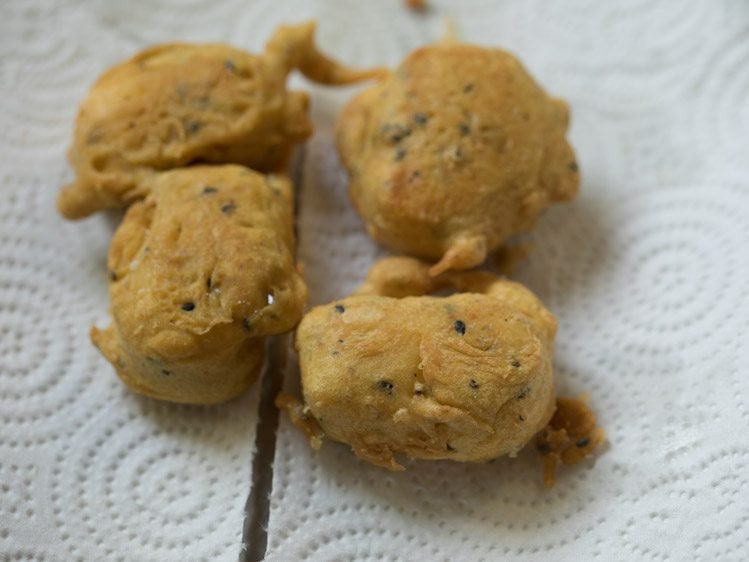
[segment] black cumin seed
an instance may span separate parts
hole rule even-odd
[[[469,382],[470,389],[471,388],[475,390],[479,388],[479,384],[473,379],[470,379]]]
[[[448,443],[446,445],[447,451],[451,452],[455,452],[458,450],[452,446]]]
[[[343,339],[339,339],[338,338],[337,343],[341,344],[345,342],[344,341]]]
[[[474,89],[474,85],[470,83],[468,84],[466,84],[463,89],[463,92],[467,93],[472,91]]]
[[[170,371],[166,369],[162,369],[161,372],[164,375],[171,375],[171,373]]]
[[[181,305],[182,310],[185,311],[189,312],[194,310],[195,308],[195,304],[191,302],[186,302]]]
[[[395,160],[398,161],[402,160],[405,156],[406,156],[407,152],[406,150],[402,148],[398,148],[396,151],[395,156]]]
[[[574,161],[573,161],[568,164],[568,168],[572,171],[574,172],[578,172],[578,164]]]
[[[108,273],[108,277],[110,281],[116,281],[117,279],[117,275],[115,271],[111,270],[109,270]]]
[[[217,188],[210,186],[205,186],[202,192],[205,195],[216,193],[218,190]]]
[[[424,125],[426,124],[428,120],[428,116],[424,113],[420,112],[417,112],[413,114],[413,119],[416,123],[420,125]]]
[[[213,284],[212,279],[210,276],[206,281],[206,285],[209,290],[212,289]]]
[[[518,415],[518,418],[520,422],[525,421],[526,417],[522,415]]]
[[[221,207],[221,212],[225,214],[232,214],[236,209],[236,205],[233,203],[227,203]]]
[[[390,382],[386,380],[382,380],[377,383],[378,388],[389,395],[393,395],[392,394],[394,387],[393,383]]]
[[[386,128],[386,130],[393,130],[389,137],[390,141],[394,143],[398,143],[399,142],[410,135],[412,131],[409,127],[397,124]]]
[[[584,438],[578,439],[576,442],[576,447],[580,448],[584,448],[590,444],[590,439],[586,437]]]
[[[190,134],[194,134],[196,133],[204,127],[204,124],[200,122],[194,121],[192,121],[187,124],[187,133]]]
[[[334,307],[334,308],[337,313],[341,313],[345,312],[345,308],[344,306],[340,304],[336,304]]]
[[[511,362],[511,366],[514,368],[520,368],[521,364],[518,360],[514,360]]]
[[[466,326],[464,322],[460,320],[456,320],[454,323],[454,328],[457,333],[461,335],[464,335],[466,330]]]
[[[525,387],[520,390],[516,396],[516,399],[520,400],[525,398],[529,395],[531,390],[530,387]]]
[[[465,123],[460,123],[459,126],[459,130],[462,136],[466,136],[470,134],[471,130],[469,125]]]

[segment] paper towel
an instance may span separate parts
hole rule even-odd
[[[241,544],[244,504],[250,485],[258,388],[224,406],[205,408],[164,404],[128,393],[87,339],[91,323],[106,324],[105,252],[118,217],[101,215],[76,224],[62,221],[53,209],[57,188],[71,176],[64,158],[77,106],[92,81],[108,66],[151,43],[170,40],[221,40],[258,50],[276,24],[316,17],[322,46],[355,64],[395,64],[410,49],[438,38],[442,15],[453,15],[462,38],[514,50],[546,89],[571,101],[573,115],[572,136],[584,180],[579,199],[549,211],[528,239],[536,248],[514,277],[530,286],[560,319],[555,369],[560,389],[569,394],[588,391],[611,444],[595,461],[563,471],[554,490],[543,490],[534,452],[482,465],[414,462],[397,475],[359,462],[345,446],[328,442],[315,454],[282,415],[276,452],[268,536],[268,560],[424,560],[571,559],[746,560],[749,540],[749,444],[745,436],[749,420],[749,253],[749,6],[740,0],[712,2],[541,0],[435,2],[423,16],[406,11],[399,2],[188,0],[71,1],[15,0],[3,4],[0,26],[0,448],[0,558],[40,560],[236,560]],[[333,151],[331,128],[337,112],[353,90],[313,89],[313,114],[318,131],[307,147],[299,224],[300,248],[314,305],[352,291],[381,250],[368,240],[345,194],[345,178]]]

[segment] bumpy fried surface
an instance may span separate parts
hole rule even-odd
[[[414,50],[388,78],[354,98],[341,113],[337,123],[337,146],[343,162],[349,173],[351,197],[371,236],[394,251],[439,261],[431,270],[434,275],[450,269],[467,269],[482,263],[488,254],[511,235],[529,229],[542,211],[554,202],[571,199],[577,193],[579,178],[574,153],[565,138],[569,118],[567,104],[546,94],[511,54],[500,50],[448,42]]]
[[[148,49],[107,71],[95,84],[80,108],[69,158],[77,179],[61,191],[57,207],[66,218],[77,219],[102,209],[124,207],[147,194],[148,179],[155,173],[195,162],[241,164],[263,172],[280,171],[287,163],[293,144],[305,139],[313,132],[307,113],[309,100],[306,92],[286,91],[286,78],[291,69],[298,69],[311,79],[325,84],[342,84],[377,75],[379,71],[355,71],[340,65],[320,53],[314,45],[314,23],[280,28],[268,42],[264,55],[256,56],[224,44],[165,44]]]
[[[514,454],[548,423],[554,411],[554,391],[551,362],[556,321],[531,292],[519,285],[481,272],[451,273],[431,278],[428,265],[409,258],[390,258],[376,265],[358,294],[312,310],[302,319],[296,337],[306,407],[282,395],[276,404],[289,410],[293,420],[305,430],[313,446],[319,446],[322,435],[351,445],[356,455],[374,464],[394,470],[402,468],[394,456],[401,453],[413,458],[484,461],[506,454]],[[469,292],[443,297],[422,296],[446,285]]]
[[[301,318],[307,289],[293,262],[292,193],[290,182],[281,176],[264,176],[238,165],[192,167],[160,174],[154,178],[148,198],[132,205],[114,236],[108,256],[112,325],[104,330],[92,329],[91,339],[114,366],[122,381],[137,392],[165,400],[189,403],[218,403],[239,395],[257,378],[263,359],[264,336],[291,330]]]
[[[585,400],[578,398],[558,398],[556,410],[549,424],[534,440],[536,449],[543,457],[543,477],[545,486],[550,488],[554,485],[556,468],[560,462],[565,465],[574,465],[592,456],[594,451],[604,442],[605,436],[604,430],[596,426],[596,417],[594,413],[587,405]]]

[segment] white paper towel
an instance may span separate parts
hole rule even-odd
[[[317,17],[322,46],[354,64],[395,64],[408,50],[438,37],[442,15],[454,15],[462,38],[515,50],[544,87],[570,101],[573,112],[572,136],[584,180],[578,201],[551,210],[528,238],[536,249],[515,276],[534,289],[560,320],[556,369],[560,388],[569,393],[588,391],[611,445],[595,462],[563,471],[553,491],[543,490],[534,452],[484,465],[413,462],[405,473],[392,474],[360,462],[343,446],[327,442],[317,455],[281,416],[268,535],[269,560],[422,560],[572,559],[743,560],[749,540],[749,382],[749,251],[749,8],[743,0],[705,1],[486,0],[435,2],[424,16],[406,12],[399,2],[192,0],[71,1],[13,0],[3,3],[0,19],[0,450],[0,558],[15,560],[235,560],[240,548],[244,501],[249,488],[258,389],[221,408],[197,408],[164,404],[127,393],[87,338],[91,323],[106,324],[105,256],[116,218],[101,216],[77,223],[63,222],[53,209],[57,188],[71,176],[64,158],[77,106],[92,81],[108,66],[150,43],[176,39],[225,41],[258,50],[276,24]],[[345,180],[332,147],[331,122],[351,92],[314,88],[313,110],[318,132],[307,148],[299,244],[314,304],[334,299],[354,289],[380,251],[368,240],[346,197]]]

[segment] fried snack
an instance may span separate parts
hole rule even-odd
[[[594,450],[605,441],[605,433],[603,429],[596,426],[596,417],[592,410],[587,406],[585,397],[579,398],[558,398],[556,410],[549,424],[534,440],[536,449],[543,457],[543,475],[544,485],[549,488],[553,487],[555,483],[555,471],[560,462],[565,465],[573,465],[591,457]]]
[[[371,236],[391,250],[435,261],[431,274],[474,267],[511,235],[530,229],[544,209],[554,202],[572,199],[578,190],[579,178],[574,152],[565,139],[570,114],[564,101],[548,96],[510,53],[451,41],[415,50],[384,80],[355,97],[341,113],[336,126],[337,147],[350,179],[349,193]]]
[[[155,173],[195,162],[241,164],[263,172],[277,172],[286,167],[293,144],[310,137],[312,128],[308,115],[309,95],[305,92],[287,91],[285,83],[290,70],[297,69],[312,80],[325,84],[344,84],[382,74],[378,70],[358,71],[342,66],[319,52],[314,43],[314,23],[280,27],[267,44],[263,55],[254,55],[227,45],[174,43],[155,46],[110,69],[96,82],[80,108],[69,158],[76,175],[75,181],[63,188],[58,199],[58,210],[68,219],[79,219],[99,210],[124,207],[147,194],[148,179]]]
[[[532,293],[520,285],[482,272],[451,272],[431,278],[428,264],[409,258],[389,258],[375,265],[359,293],[334,303],[314,308],[301,320],[296,336],[305,405],[284,394],[276,401],[305,432],[316,449],[324,436],[350,445],[357,456],[373,464],[393,470],[402,469],[395,456],[400,454],[419,459],[450,459],[458,461],[485,461],[507,454],[514,455],[547,425],[554,411],[555,397],[551,363],[557,322]],[[445,297],[423,296],[447,286],[466,292]]]
[[[92,328],[91,339],[109,361],[125,384],[138,393],[173,402],[206,404],[222,402],[237,396],[256,380],[263,362],[264,336],[289,331],[300,321],[306,297],[306,287],[293,262],[292,189],[289,180],[280,176],[265,176],[237,165],[191,167],[155,175],[148,198],[132,205],[113,238],[108,259],[112,324],[104,330]]]

